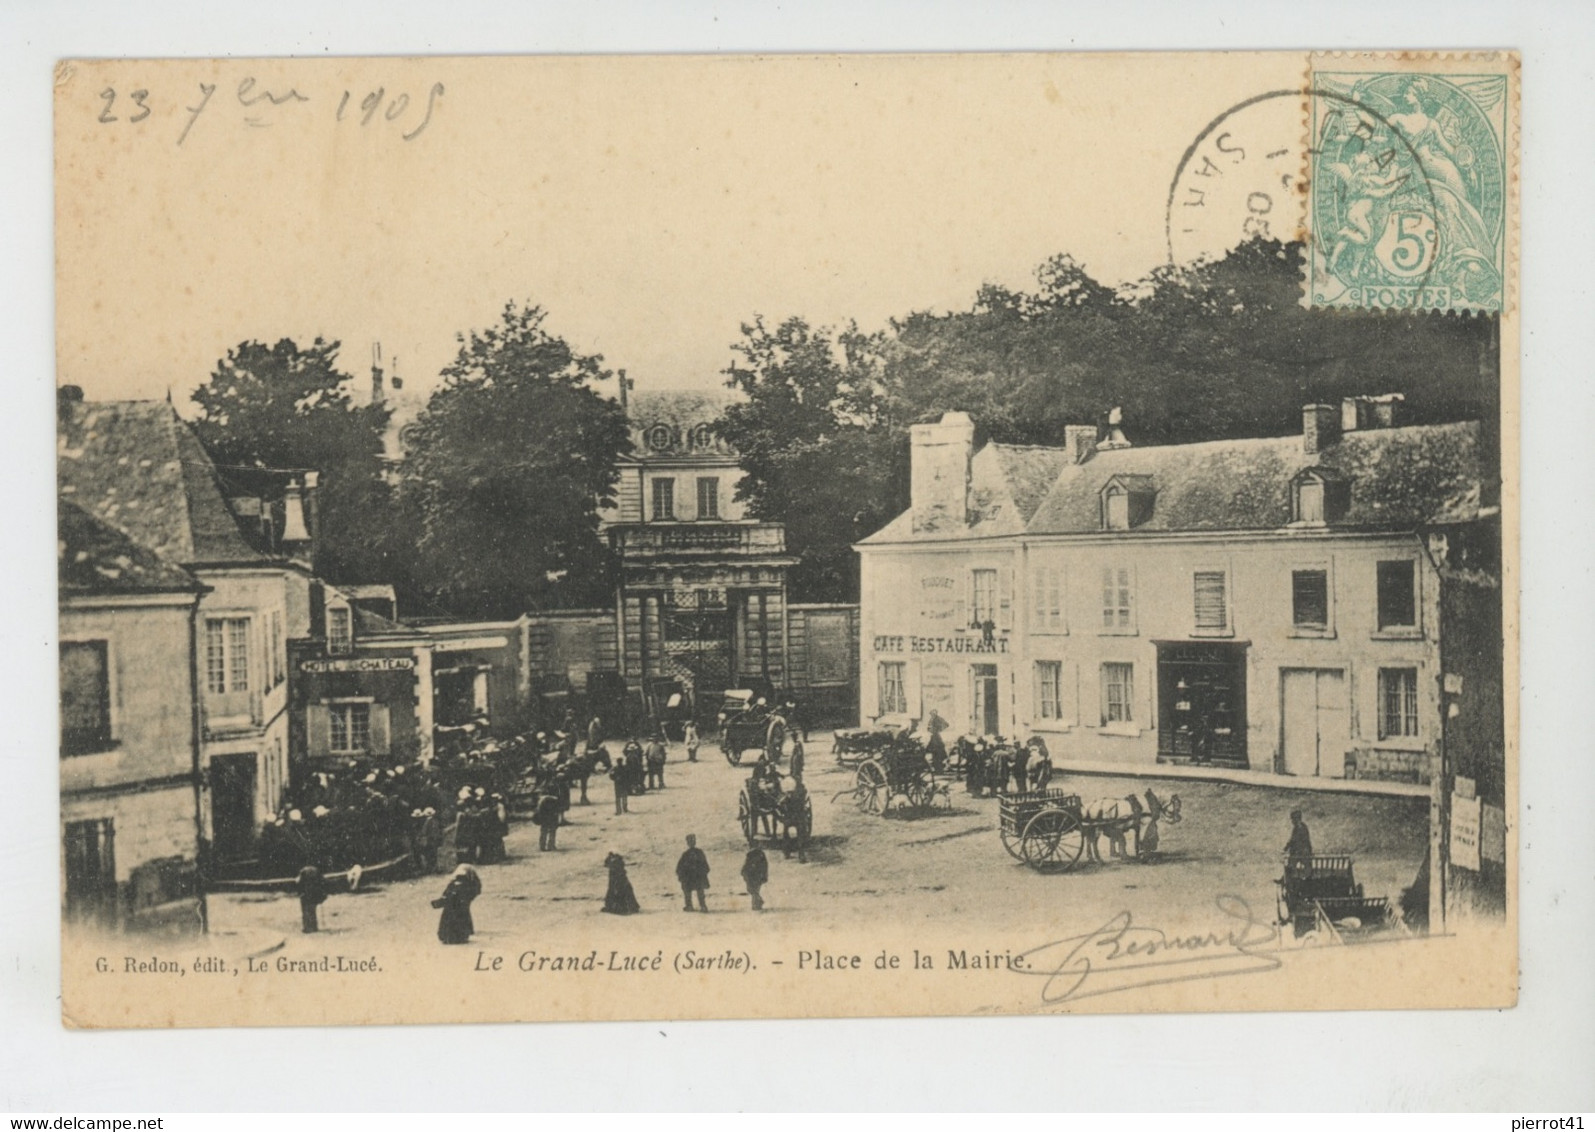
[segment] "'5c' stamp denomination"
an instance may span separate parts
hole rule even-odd
[[[1312,74],[1309,219],[1312,261],[1307,293],[1309,306],[1428,310],[1500,311],[1504,303],[1509,231],[1510,75],[1482,65],[1476,73],[1403,70],[1317,70]]]

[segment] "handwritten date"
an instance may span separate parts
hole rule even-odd
[[[182,122],[174,143],[182,147],[202,117],[215,118],[226,104],[236,104],[237,119],[248,128],[268,128],[315,111],[300,111],[302,105],[320,101],[296,88],[270,89],[251,76],[241,79],[232,90],[213,103],[219,84],[201,82],[192,97],[165,100],[147,88],[122,91],[111,85],[97,94],[101,105],[96,120],[101,125],[128,127],[169,118]],[[349,122],[355,128],[391,126],[401,141],[412,142],[429,127],[445,93],[444,83],[434,82],[423,97],[414,97],[407,91],[379,87],[364,92],[343,90],[335,102],[334,123]]]

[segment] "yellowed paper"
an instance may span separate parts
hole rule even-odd
[[[1517,60],[1512,54],[1193,54],[63,61],[55,72],[62,679],[63,1020],[74,1028],[1504,1006],[1516,1002],[1517,468]],[[1168,388],[1211,432],[1173,445],[1150,439],[1114,377],[1089,377],[1089,414],[1054,437],[1015,443],[979,391],[1002,375],[924,366],[964,382],[900,431],[906,506],[856,534],[857,600],[816,600],[795,588],[796,526],[733,494],[746,463],[715,434],[732,347],[759,316],[903,336],[902,321],[1043,291],[1036,268],[1067,254],[1130,325],[1163,277],[1226,257],[1249,240],[1297,257],[1301,319],[1444,320],[1478,347],[1451,394],[1353,352],[1280,357],[1302,394],[1273,431],[1236,432],[1196,384]],[[293,466],[263,491],[200,445],[193,394],[240,342],[339,340],[353,398],[393,410],[384,456],[402,482],[443,370],[510,302],[541,305],[552,333],[623,374],[632,445],[601,531],[620,559],[612,605],[474,616],[404,607],[381,576],[329,577],[316,563],[318,468]],[[607,754],[665,723],[664,786],[619,802],[600,768],[541,851],[535,768],[485,776],[523,736],[588,750],[587,718],[612,674],[622,712],[599,729]],[[439,907],[460,853],[480,880],[466,942],[440,941]],[[707,913],[684,911],[677,869],[690,833],[708,857]],[[605,915],[608,855],[622,856],[640,912]],[[1013,777],[1011,752],[1047,747],[1054,773],[1039,795]],[[318,834],[343,811],[367,813],[353,858]],[[1092,374],[1090,346],[1033,363],[1041,375]],[[752,764],[771,745],[780,762],[767,825]],[[1249,296],[1212,293],[1213,350]],[[740,871],[751,846],[769,861],[760,910]],[[461,832],[479,783],[499,835]],[[321,868],[313,933],[302,919],[305,863]],[[692,705],[704,735],[692,760],[673,693]],[[1286,858],[1294,809],[1304,811],[1314,847]],[[812,818],[779,809],[801,780]]]

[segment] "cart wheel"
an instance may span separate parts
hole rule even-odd
[[[1015,823],[1015,828],[1011,828],[1005,823],[1000,826],[999,832],[1002,844],[1007,853],[1016,860],[1025,860],[1022,850],[1023,841],[1022,832]]]
[[[743,789],[739,792],[738,807],[738,821],[747,842],[750,846],[754,843],[756,830],[756,819],[747,790]]]
[[[785,736],[785,728],[783,722],[779,719],[772,719],[767,730],[765,746],[765,751],[771,761],[779,764],[783,751]]]
[[[869,813],[884,813],[889,797],[885,773],[878,763],[872,760],[867,760],[860,764],[856,773],[855,797],[860,808]]]
[[[742,754],[738,746],[730,740],[729,734],[722,741],[722,752],[731,766],[735,767],[740,765]]]
[[[1068,810],[1051,808],[1041,811],[1026,824],[1022,836],[1023,860],[1033,868],[1051,867],[1067,871],[1077,863],[1084,847],[1084,837],[1078,817]]]

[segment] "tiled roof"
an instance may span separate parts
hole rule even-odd
[[[1025,449],[988,443],[971,461],[971,520],[966,527],[915,534],[908,511],[862,542],[872,544],[914,540],[973,539],[1005,534],[1087,534],[1101,531],[1101,490],[1115,478],[1133,489],[1154,491],[1151,514],[1128,535],[1142,532],[1275,530],[1292,524],[1291,480],[1309,467],[1323,469],[1329,478],[1349,484],[1349,507],[1332,529],[1401,530],[1480,517],[1482,481],[1481,430],[1477,422],[1355,430],[1317,455],[1306,454],[1301,436],[1228,440],[1182,445],[1101,450],[1083,464],[1074,464],[1063,449]],[[1024,516],[1020,526],[1002,513],[1015,508]]]
[[[217,484],[214,467],[192,431],[165,401],[82,402],[62,408],[57,415],[58,492],[96,518],[121,530],[137,542],[175,563],[247,563],[265,560],[243,538]]]
[[[134,542],[120,531],[96,519],[68,499],[60,499],[58,511],[58,580],[61,595],[114,594],[165,592],[199,592],[202,588],[197,579],[181,568],[166,561],[154,552]]]
[[[628,417],[634,428],[644,429],[659,423],[685,429],[700,423],[710,423],[718,419],[726,406],[740,399],[731,389],[687,389],[632,390],[628,395]]]

